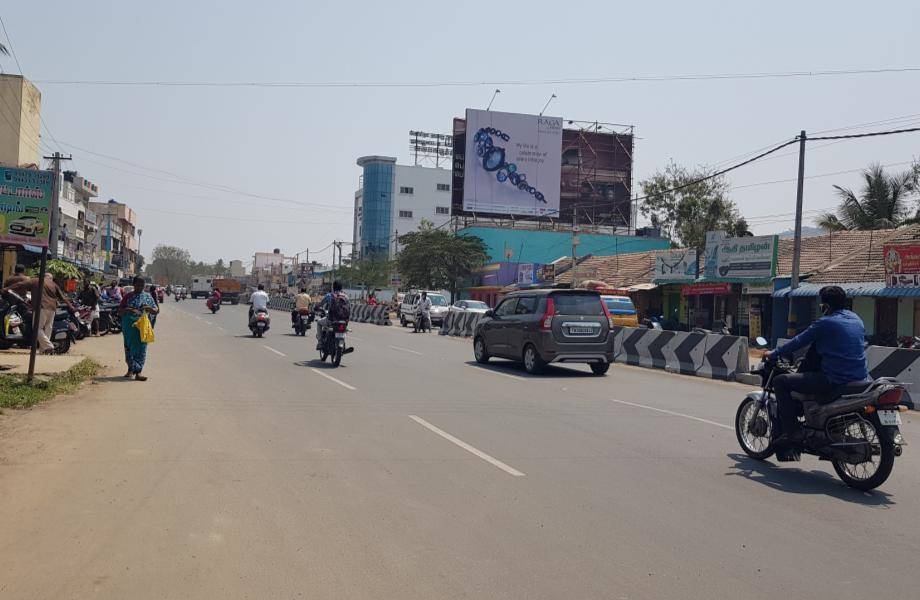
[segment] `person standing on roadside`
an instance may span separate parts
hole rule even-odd
[[[123,298],[122,289],[118,286],[117,281],[113,281],[110,286],[108,290],[108,296],[111,301],[116,302],[121,302]]]
[[[26,292],[32,292],[31,307],[33,311],[40,310],[39,323],[39,328],[37,332],[39,349],[43,352],[49,354],[55,352],[51,337],[55,314],[59,302],[66,304],[71,313],[75,310],[69,299],[63,294],[50,273],[46,273],[40,307],[36,304],[39,282],[39,278],[28,278],[2,290],[5,291],[12,291],[20,295],[24,296]]]
[[[146,381],[147,377],[141,374],[145,365],[147,354],[147,343],[141,340],[140,332],[134,325],[146,312],[151,320],[158,314],[159,308],[152,296],[145,289],[145,280],[141,277],[135,277],[133,281],[134,289],[122,298],[119,308],[119,314],[122,320],[122,331],[124,340],[125,358],[128,369],[125,378],[133,378],[137,381]]]
[[[3,288],[8,288],[13,286],[23,281],[27,281],[29,278],[25,273],[25,266],[21,264],[17,264],[14,268],[14,274],[7,278],[3,283]]]

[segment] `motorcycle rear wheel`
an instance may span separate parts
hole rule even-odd
[[[332,356],[332,363],[334,367],[338,367],[340,365],[342,357],[342,348],[337,347],[334,352]]]
[[[70,338],[68,336],[62,340],[58,341],[51,341],[54,346],[54,350],[55,354],[66,354],[70,350],[71,342]]]
[[[772,442],[772,424],[765,406],[758,409],[756,400],[747,398],[740,404],[736,413],[735,424],[736,437],[743,451],[750,457],[756,460],[765,460],[771,457],[775,452]]]
[[[884,483],[890,475],[893,468],[895,456],[895,450],[893,441],[882,428],[877,415],[872,415],[870,419],[849,424],[844,435],[856,441],[862,439],[871,445],[873,451],[869,460],[855,464],[840,460],[833,460],[833,466],[837,474],[844,483],[850,487],[863,491],[868,491],[874,489]]]

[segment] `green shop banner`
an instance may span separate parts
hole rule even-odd
[[[0,244],[24,244],[41,247],[48,247],[50,230],[49,220],[52,202],[53,172],[40,170],[0,167]]]
[[[774,235],[767,236],[726,238],[714,242],[714,248],[707,249],[707,253],[715,264],[715,273],[713,279],[732,280],[767,280],[775,277],[776,269],[778,242],[778,237]]]

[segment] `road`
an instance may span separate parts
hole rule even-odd
[[[475,366],[469,341],[409,332],[403,328],[353,324],[354,351],[338,370],[319,363],[312,339],[290,336],[289,316],[273,312],[274,327],[263,340],[246,336],[244,306],[226,306],[215,316],[204,312],[203,301],[166,304],[149,357],[146,384],[113,378],[85,388],[75,397],[13,418],[0,432],[0,598],[337,598],[708,599],[917,597],[920,582],[914,570],[920,551],[920,449],[909,445],[884,488],[868,495],[843,487],[827,464],[808,458],[797,464],[756,463],[741,455],[730,424],[746,387],[618,365],[601,379],[578,367],[555,368],[535,378],[510,365]],[[920,439],[917,417],[910,415],[903,429],[909,442]],[[111,353],[117,357],[117,339],[102,339]]]

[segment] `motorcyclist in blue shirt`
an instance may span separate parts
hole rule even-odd
[[[810,395],[827,395],[840,385],[869,380],[865,350],[865,327],[859,316],[846,308],[846,294],[840,286],[824,286],[819,293],[823,316],[791,340],[774,351],[764,355],[767,360],[783,357],[792,358],[795,352],[812,344],[820,360],[820,371],[783,374],[775,377],[773,383],[782,435],[776,440],[778,445],[802,441],[804,437],[797,418],[798,411],[792,396],[792,392]]]

